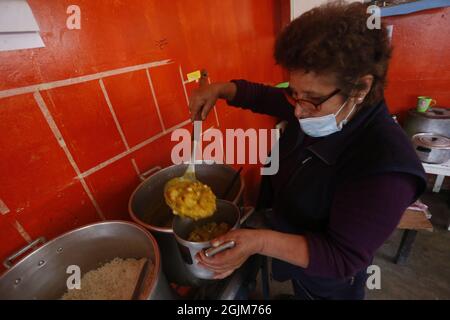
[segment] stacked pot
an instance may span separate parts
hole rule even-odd
[[[189,286],[201,286],[206,280],[201,279],[189,270],[180,252],[184,248],[180,248],[173,231],[172,225],[174,217],[171,210],[164,201],[164,187],[167,181],[176,177],[182,176],[186,170],[187,165],[174,165],[163,169],[154,170],[152,175],[145,179],[136,189],[130,198],[129,205],[129,212],[133,220],[137,223],[151,231],[158,243],[161,254],[163,270],[169,282]],[[219,198],[226,192],[227,195],[226,199],[237,206],[242,205],[242,198],[244,187],[244,181],[241,176],[233,184],[228,193],[226,191],[235,176],[237,171],[225,164],[198,164],[195,169],[197,179],[211,187],[213,191]]]
[[[405,119],[404,128],[406,132],[411,138],[417,154],[421,160],[426,163],[439,164],[444,163],[450,160],[450,108],[433,107],[426,112],[419,112],[416,110],[409,110],[407,118]]]

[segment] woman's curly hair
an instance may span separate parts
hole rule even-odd
[[[315,8],[301,15],[284,28],[278,36],[275,44],[274,55],[276,62],[289,71],[300,70],[322,74],[332,73],[336,76],[337,84],[346,96],[350,96],[352,89],[360,90],[364,89],[364,85],[356,82],[359,77],[370,74],[375,78],[370,91],[366,97],[364,104],[372,105],[380,101],[383,97],[389,60],[391,56],[391,49],[386,28],[382,23],[381,29],[369,29],[366,22],[370,16],[367,12],[367,5],[360,3],[353,3],[349,4],[343,1],[336,1]]]

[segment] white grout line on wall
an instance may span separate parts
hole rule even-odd
[[[69,162],[72,166],[79,180],[101,219],[105,220],[104,214],[98,204],[84,178],[133,152],[142,148],[150,143],[167,134],[190,123],[190,119],[185,121],[168,129],[165,128],[154,90],[149,71],[150,68],[156,67],[173,63],[170,59],[165,60],[100,72],[99,73],[34,85],[0,91],[0,98],[4,98],[21,94],[32,93],[36,102],[54,135],[58,143],[63,150]],[[40,91],[87,82],[87,81],[98,80],[117,127],[127,150],[116,156],[82,173],[81,172],[69,150],[61,133],[42,97]],[[130,149],[116,116],[105,87],[102,78],[145,69],[163,132],[156,135],[131,148]],[[186,102],[189,103],[187,92],[180,64],[179,69],[184,91]],[[17,221],[16,227],[25,239],[28,236],[30,242],[31,238]],[[0,213],[5,214],[9,212],[9,208],[0,199]],[[139,176],[139,171],[135,159],[132,159],[132,164]]]
[[[33,242],[30,236],[26,231],[22,225],[16,220],[15,219],[14,226],[21,236],[29,243]]]
[[[39,107],[42,113],[50,128],[58,142],[58,143],[63,149],[66,148],[66,144],[59,129],[56,124],[47,107],[39,91],[36,91],[33,95],[37,104]],[[71,164],[76,166],[76,164],[75,163],[71,161]],[[71,156],[70,154],[70,158],[72,158]]]
[[[87,177],[92,174],[119,160],[133,152],[133,150],[136,146],[132,148],[117,155],[113,157],[82,173],[80,175],[78,178],[82,179]]]
[[[175,126],[168,129],[164,132],[159,133],[156,135],[132,147],[128,150],[117,155],[82,173],[76,178],[83,179],[109,165],[136,151],[142,148],[152,142],[170,133],[175,130],[184,126],[190,123],[190,120],[187,120]]]
[[[184,126],[190,123],[192,123],[190,119],[189,119],[187,120],[186,120],[168,129],[167,128],[167,133],[171,133],[171,132]]]
[[[134,158],[133,159],[132,157],[131,162],[136,172],[138,177],[141,175],[140,171]]]
[[[189,98],[187,92],[186,86],[184,82],[184,79],[182,69],[180,64],[179,67],[179,71],[181,79],[181,81],[182,83],[185,96],[187,105],[189,108]]]
[[[101,209],[93,195],[89,187],[84,179],[84,178],[79,177],[81,178],[79,179],[83,187],[83,188],[90,199],[95,208],[97,212],[97,213],[102,220],[106,220],[106,219]]]
[[[37,104],[55,137],[61,147],[65,153],[69,161],[77,175],[86,193],[92,202],[98,214],[102,220],[106,220],[99,206],[87,184],[81,175],[81,173],[66,144],[59,129],[43,99],[39,91],[35,91],[33,95]]]
[[[103,79],[99,79],[99,83],[105,99],[112,116],[115,124],[123,142],[126,148],[126,150],[129,150],[129,146],[121,126],[119,122],[111,102],[109,98],[108,94],[104,85]]]
[[[192,122],[187,120],[179,124],[167,129],[165,128],[154,90],[149,71],[150,68],[156,67],[173,63],[170,59],[165,60],[100,72],[95,74],[88,75],[45,83],[0,91],[0,98],[3,98],[28,93],[32,93],[36,102],[54,135],[58,143],[63,150],[69,162],[72,166],[79,180],[101,219],[105,220],[104,214],[98,204],[84,178],[133,152],[142,148],[150,143],[167,134]],[[117,127],[127,150],[118,155],[82,173],[81,172],[69,150],[61,133],[42,97],[40,91],[86,82],[94,80],[99,80],[100,85]],[[116,116],[102,79],[101,78],[145,69],[163,132],[156,135],[131,148],[130,149]],[[186,102],[189,103],[186,87],[183,79],[182,70],[180,64],[179,69],[184,91]],[[0,199],[0,213],[5,214],[9,212],[8,208]],[[139,176],[139,169],[134,159],[132,159],[132,164]],[[21,228],[25,233],[21,235],[25,238],[27,234],[23,228]]]
[[[0,201],[0,214],[4,215],[10,212],[9,208],[7,206],[1,198]]]
[[[123,143],[127,151],[131,150],[130,149],[129,145],[126,139],[125,135],[121,126],[118,120],[118,119],[108,95],[106,88],[104,84],[103,79],[99,79],[99,83],[109,109],[113,118],[114,122],[121,137]],[[140,173],[136,163],[134,159],[131,159],[132,164],[135,171],[138,177],[140,176]]]
[[[156,97],[153,85],[149,71],[148,67],[147,69],[146,67],[146,73],[150,88],[153,99],[157,112],[157,113],[161,126],[163,132],[166,130],[165,127],[160,111],[159,105],[157,100]]]
[[[85,82],[93,80],[98,80],[110,76],[136,71],[169,64],[174,63],[169,59],[157,61],[138,65],[120,68],[97,73],[78,77],[61,80],[45,83],[22,87],[0,91],[0,98],[3,98],[23,94],[30,93],[71,85]]]

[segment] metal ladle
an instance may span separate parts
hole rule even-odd
[[[164,189],[167,190],[168,187],[181,181],[186,181],[186,180],[194,182],[198,181],[195,174],[195,168],[196,156],[195,158],[198,142],[199,137],[200,139],[201,132],[196,132],[195,128],[195,124],[193,121],[193,128],[191,136],[192,139],[191,142],[192,147],[190,160],[187,168],[183,176],[174,178],[167,182]],[[199,80],[199,88],[207,84],[208,73],[204,68],[201,72],[201,76]],[[178,214],[174,208],[175,208],[174,204],[166,197],[166,202],[169,207],[173,210],[174,214]],[[165,190],[163,194],[166,194]]]

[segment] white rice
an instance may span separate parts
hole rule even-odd
[[[139,260],[135,259],[128,259],[114,258],[113,260],[105,264],[99,268],[88,272],[82,276],[81,283],[81,289],[71,289],[62,296],[61,300],[127,300],[132,297],[140,272],[146,260],[145,257]],[[152,276],[153,266],[149,260],[148,267]]]

